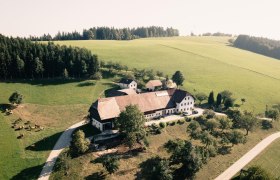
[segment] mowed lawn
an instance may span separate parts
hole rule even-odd
[[[20,92],[24,95],[24,103],[14,110],[13,109],[14,115],[7,116],[0,112],[0,135],[1,139],[0,144],[0,179],[36,179],[48,155],[61,133],[67,128],[73,124],[82,120],[87,114],[90,104],[100,96],[103,96],[103,91],[111,87],[112,85],[108,79],[103,79],[105,80],[98,81],[46,80],[36,81],[0,82],[0,88],[1,92],[0,97],[0,104],[8,103],[8,98],[12,92],[16,90]],[[33,127],[35,123],[45,128],[43,131],[36,132],[35,130],[30,131],[24,130],[16,131],[11,128],[13,122],[20,117],[23,121],[18,125],[23,125],[28,121],[30,121]],[[24,134],[24,139],[16,139],[20,134]],[[30,148],[34,143],[34,147]]]
[[[241,98],[246,98],[247,101],[243,107],[257,113],[265,111],[265,106],[280,102],[280,61],[278,60],[242,50],[232,47],[228,43],[229,38],[223,37],[176,37],[172,38],[155,38],[141,39],[129,41],[100,41],[96,40],[80,41],[58,41],[54,43],[88,48],[98,55],[100,60],[120,62],[127,65],[132,68],[143,68],[159,70],[171,75],[177,70],[181,70],[184,74],[186,78],[184,88],[193,93],[198,92],[203,92],[208,93],[213,90],[217,92],[227,89],[233,92],[239,103]]]
[[[247,168],[253,165],[258,165],[260,166],[269,172],[275,177],[280,177],[280,140],[277,140],[274,142],[259,155],[247,166]]]

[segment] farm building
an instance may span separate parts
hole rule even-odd
[[[148,91],[154,91],[154,90],[162,88],[162,82],[159,80],[152,80],[148,81],[146,85],[145,85]]]
[[[190,114],[192,114],[195,98],[191,94],[186,91],[177,89],[170,89],[166,90],[139,94],[132,94],[123,96],[119,96],[106,98],[101,98],[94,102],[90,108],[89,111],[93,127],[94,126],[102,131],[112,129],[115,118],[119,117],[120,112],[124,110],[126,106],[131,105],[137,105],[144,115],[148,120],[167,115],[177,113],[184,112]]]
[[[135,81],[132,79],[128,79],[122,78],[117,84],[123,89],[132,89],[136,90],[137,89],[137,85],[136,81]]]

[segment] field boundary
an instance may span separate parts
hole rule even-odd
[[[162,44],[158,44],[160,45],[168,48],[177,50],[183,52],[187,53],[200,57],[214,60],[220,62],[224,64],[228,64],[227,65],[239,68],[245,70],[255,73],[259,75],[261,75],[265,77],[271,78],[275,80],[280,81],[280,78],[278,78],[256,71],[246,68],[232,64],[226,63],[214,58],[202,55],[189,51],[175,47],[170,46]]]

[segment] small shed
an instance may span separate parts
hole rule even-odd
[[[153,91],[157,89],[161,89],[162,87],[162,82],[159,80],[149,80],[151,81],[147,82],[146,87],[148,91]]]

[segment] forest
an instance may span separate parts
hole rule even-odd
[[[234,41],[233,45],[238,48],[250,51],[278,59],[280,59],[280,41],[269,39],[268,38],[256,37],[245,35],[239,35],[235,41]]]
[[[4,79],[25,78],[40,78],[47,77],[45,78],[64,77],[74,77],[78,78],[87,77],[97,72],[99,68],[99,64],[97,56],[92,54],[91,51],[84,48],[71,47],[56,45],[51,42],[44,44],[36,42],[32,42],[31,40],[23,38],[18,38],[6,37],[0,34],[0,79]]]
[[[59,32],[53,37],[49,34],[45,34],[39,37],[34,36],[30,36],[30,40],[35,41],[41,41],[62,40],[129,40],[141,38],[156,37],[166,37],[179,36],[179,31],[176,29],[171,28],[173,27],[167,28],[159,27],[155,26],[152,26],[148,27],[126,28],[117,28],[111,27],[113,28],[107,27],[95,27],[87,29],[84,29],[82,33],[76,32],[78,31],[70,32]]]

